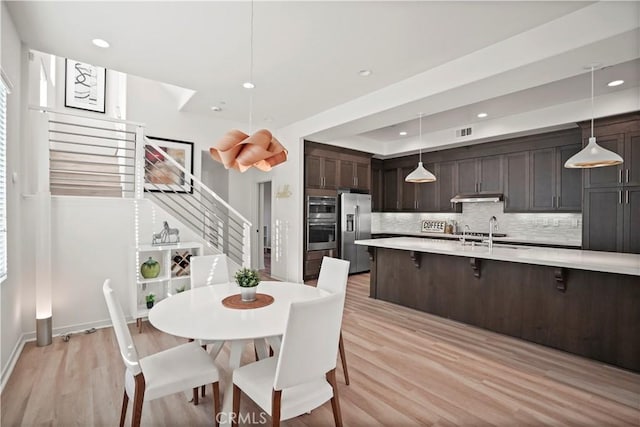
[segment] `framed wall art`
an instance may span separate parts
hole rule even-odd
[[[193,190],[191,179],[187,179],[182,171],[171,162],[165,158],[163,154],[150,145],[145,145],[145,181],[144,185],[145,191],[191,193]],[[170,156],[188,172],[193,174],[193,151],[194,143],[164,138],[146,136],[151,140]]]
[[[74,108],[101,113],[105,113],[106,77],[106,68],[95,66],[70,59],[66,59],[65,64],[65,107]]]

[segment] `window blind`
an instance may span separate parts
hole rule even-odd
[[[7,275],[7,232],[6,209],[6,122],[7,100],[7,88],[1,78],[0,80],[0,282],[4,281]]]

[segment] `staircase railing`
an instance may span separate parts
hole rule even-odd
[[[219,196],[188,171],[153,140],[145,137],[144,144],[138,146],[140,159],[144,161],[143,169],[138,169],[140,176],[145,175],[144,186],[145,194],[195,231],[205,240],[210,247],[216,248],[243,267],[250,267],[250,237],[251,223]],[[142,191],[139,185],[138,192]]]
[[[49,163],[48,186],[52,195],[150,198],[201,237],[208,246],[226,254],[235,262],[244,267],[250,267],[250,237],[251,223],[152,140],[144,137],[144,126],[138,123],[110,118],[97,118],[77,113],[58,111],[42,107],[30,107],[45,114],[34,116],[33,129],[48,146],[37,149],[48,150]],[[162,171],[159,163],[152,160],[162,158]]]

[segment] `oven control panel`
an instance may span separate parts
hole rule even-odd
[[[428,220],[423,220],[422,223],[421,231],[423,232],[427,232],[444,233],[445,231],[446,221]]]

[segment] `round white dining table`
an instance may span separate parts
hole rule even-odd
[[[262,358],[267,356],[266,340],[277,355],[280,347],[280,340],[285,330],[291,302],[314,299],[329,294],[325,291],[308,285],[288,282],[262,281],[256,292],[271,295],[275,302],[265,307],[246,309],[228,308],[222,305],[222,299],[239,293],[239,287],[233,283],[200,287],[174,295],[159,302],[149,312],[148,317],[151,324],[160,331],[179,337],[217,342],[210,353],[215,357],[223,344],[229,342],[231,348],[222,405],[223,415],[220,420],[222,425],[229,425],[229,417],[232,407],[232,371],[240,366],[242,351],[247,343],[253,340],[258,356]]]
[[[239,287],[233,283],[200,287],[174,295],[159,302],[149,312],[149,321],[155,328],[172,335],[186,338],[222,341],[251,340],[282,335],[285,329],[290,302],[312,299],[328,294],[324,291],[308,285],[286,282],[264,281],[258,285],[257,292],[270,295],[274,298],[274,302],[266,307],[247,309],[236,309],[224,307],[221,302],[225,297],[239,293]]]

